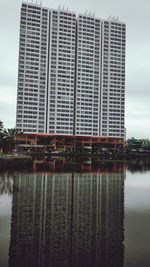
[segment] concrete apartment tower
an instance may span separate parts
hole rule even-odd
[[[120,22],[116,19],[112,18],[105,20],[97,18],[94,15],[80,14],[77,18],[75,13],[62,9],[55,10],[46,8],[36,4],[22,3],[21,11],[20,30],[19,59],[18,80],[17,113],[16,127],[21,131],[27,133],[45,134],[91,136],[124,137],[125,87],[125,54],[126,28],[125,24]]]

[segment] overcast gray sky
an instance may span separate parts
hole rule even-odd
[[[54,0],[43,0],[43,6],[51,8],[63,7],[67,7],[72,11],[79,13],[83,13],[86,11],[95,11],[95,16],[102,18],[106,18],[111,15],[115,16],[119,16],[120,21],[126,22],[127,26],[126,66],[126,121],[127,137],[146,138],[150,138],[150,111],[149,107],[150,95],[150,18],[149,14],[150,8],[150,0],[93,0]],[[18,53],[19,41],[19,25],[21,1],[19,0],[0,0],[0,82],[0,118],[4,123],[4,127],[15,127],[16,106],[17,84]],[[33,0],[33,4],[37,2]],[[36,1],[40,4],[40,0]]]

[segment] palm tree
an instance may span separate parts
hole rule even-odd
[[[2,150],[3,146],[3,132],[1,127],[0,129],[0,152]]]
[[[13,148],[14,150],[16,139],[16,135],[18,132],[19,131],[15,128],[10,128],[12,129],[1,129],[0,132],[0,148],[2,148],[4,152],[12,152]]]
[[[3,123],[0,119],[0,130],[4,129],[3,128]]]

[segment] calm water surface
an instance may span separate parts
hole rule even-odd
[[[112,165],[110,169],[105,166],[86,172],[79,173],[73,172],[51,172],[53,171],[27,173],[23,172],[5,173],[0,173],[0,267],[99,267],[150,267],[150,170],[145,170],[148,168],[132,168],[128,166]]]

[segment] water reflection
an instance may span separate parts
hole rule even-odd
[[[7,173],[4,173],[0,174],[0,195],[6,194],[11,195],[13,192],[13,178],[12,173],[11,175],[8,171]]]
[[[132,173],[141,172],[141,173],[146,172],[150,170],[150,159],[148,158],[144,160],[135,160],[129,163],[128,164],[127,166],[129,171]]]
[[[115,168],[113,172],[73,173],[49,173],[21,174],[14,177],[11,234],[9,262],[9,267],[24,267],[28,266],[45,267],[51,266],[52,267],[96,267],[100,266],[105,267],[123,267],[124,249],[123,245],[124,237],[124,229],[123,225],[124,217],[124,182],[125,174],[122,168],[118,170]]]

